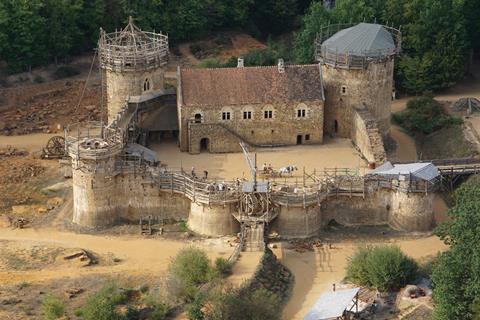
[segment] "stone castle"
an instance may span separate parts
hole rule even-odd
[[[324,172],[310,184],[294,190],[291,186],[268,184],[263,188],[249,190],[239,181],[225,182],[221,189],[212,189],[209,181],[201,181],[184,172],[172,172],[158,166],[154,153],[146,147],[167,137],[177,139],[180,150],[188,153],[241,151],[240,142],[254,148],[303,144],[322,144],[324,135],[350,138],[372,167],[382,165],[386,160],[383,139],[389,132],[394,58],[400,51],[401,37],[397,30],[376,24],[338,25],[322,28],[315,42],[317,65],[286,65],[281,59],[276,66],[260,67],[245,67],[240,57],[237,68],[192,69],[178,67],[176,90],[164,88],[164,80],[168,58],[168,37],[160,33],[143,32],[130,21],[124,30],[112,33],[100,32],[98,53],[105,87],[108,123],[73,124],[66,129],[66,143],[73,167],[74,223],[88,227],[102,227],[121,221],[135,221],[147,215],[168,219],[186,219],[190,229],[204,235],[222,235],[235,233],[244,225],[250,230],[266,223],[285,237],[305,237],[314,235],[332,219],[348,225],[369,224],[388,224],[397,229],[412,231],[428,230],[433,223],[432,196],[433,180],[399,171],[393,175],[374,174],[360,177],[349,172]]]

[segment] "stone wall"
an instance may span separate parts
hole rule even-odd
[[[322,227],[323,223],[322,209],[317,205],[313,205],[306,208],[301,207],[285,206],[280,206],[279,214],[272,224],[271,229],[278,232],[282,237],[289,238],[303,238],[316,236]]]
[[[325,113],[324,130],[327,134],[340,136],[349,138],[351,125],[353,120],[350,108],[364,108],[368,109],[378,123],[379,130],[382,136],[387,136],[390,126],[391,105],[393,82],[393,68],[394,64],[393,59],[380,63],[370,63],[366,69],[349,69],[335,68],[324,64],[322,68],[325,91]]]
[[[119,174],[112,174],[113,159],[106,159],[103,165],[84,162],[82,170],[78,169],[73,170],[73,191],[74,203],[73,222],[84,227],[103,227],[122,221],[136,222],[142,217],[149,215],[163,219],[188,220],[188,227],[199,234],[210,236],[232,235],[239,231],[239,224],[233,216],[237,209],[236,204],[214,205],[199,204],[191,201],[183,195],[174,193],[168,190],[160,190],[151,180],[140,174],[127,173]],[[270,227],[286,238],[301,238],[315,236],[329,221],[334,220],[341,224],[349,226],[366,225],[381,225],[386,224],[395,229],[405,231],[429,231],[433,223],[433,193],[407,193],[392,189],[378,188],[375,181],[367,182],[365,196],[328,196],[320,203],[305,207],[299,206],[278,206],[279,214]],[[94,164],[97,168],[96,172],[84,169]]]
[[[235,204],[230,204],[223,206],[210,206],[193,202],[192,201],[190,213],[188,219],[188,225],[189,229],[202,235],[211,236],[233,235],[239,232],[240,224],[235,219],[232,214],[236,208]]]
[[[196,147],[192,145],[191,136],[199,141],[205,138],[209,139],[211,146],[215,146],[210,152],[231,152],[232,135],[252,145],[261,146],[295,145],[299,135],[302,144],[319,144],[323,142],[323,101],[313,101],[313,102],[281,104],[243,105],[215,107],[217,106],[185,107],[179,104],[180,130],[180,147],[182,151],[188,151],[196,153]],[[192,126],[193,130],[205,130],[209,132],[188,132],[189,125],[195,118],[196,113],[201,115],[201,122],[212,125],[218,124],[217,128],[222,127],[226,129],[210,130],[206,128],[200,129]],[[305,110],[305,117],[298,117],[297,110]],[[252,119],[243,119],[244,112],[250,112]],[[272,118],[265,118],[265,111],[272,111]],[[222,119],[223,112],[229,112],[230,119]]]
[[[197,154],[201,152],[201,143],[202,139],[208,139],[206,145],[207,151],[212,153],[233,152],[241,152],[240,143],[242,141],[249,143],[232,132],[220,124],[216,123],[188,123],[188,149],[191,154]]]
[[[378,130],[377,123],[368,110],[364,109],[358,109],[360,110],[353,109],[353,116],[351,138],[364,157],[366,158],[369,163],[373,163],[377,166],[383,164],[387,158],[383,143],[383,140]]]
[[[160,68],[155,69],[143,72],[125,72],[121,73],[108,70],[105,71],[107,109],[108,111],[108,121],[110,122],[126,103],[128,96],[136,96],[141,95],[144,91],[144,83],[147,78],[149,81],[149,91],[164,90],[164,70]]]
[[[112,175],[108,173],[100,172],[93,174],[79,170],[73,170],[73,191],[74,203],[73,222],[81,226],[94,228],[112,225],[121,221],[137,222],[142,217],[151,215],[160,219],[187,220],[190,209],[190,200],[182,195],[159,190],[153,183],[142,176],[131,173]]]

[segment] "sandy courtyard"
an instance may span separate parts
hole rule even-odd
[[[367,170],[367,164],[360,156],[357,150],[354,149],[349,139],[326,139],[323,145],[299,146],[295,146],[276,148],[271,148],[257,149],[257,164],[259,168],[265,163],[270,164],[276,169],[290,165],[296,165],[298,169],[294,176],[301,178],[303,172],[303,166],[309,174],[315,169],[319,171],[325,168],[344,168],[359,169],[359,173],[362,174]],[[213,178],[230,180],[237,178],[249,178],[250,174],[244,158],[243,153],[219,154],[201,153],[203,154],[193,155],[180,151],[175,142],[169,142],[150,146],[150,148],[157,152],[157,157],[162,163],[166,163],[171,170],[178,170],[183,167],[183,169],[189,172],[193,166],[197,174],[201,174],[206,169],[209,173],[209,177]],[[249,151],[253,154],[253,150]]]

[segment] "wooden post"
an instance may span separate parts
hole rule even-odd
[[[173,195],[173,173],[171,173],[171,192]]]

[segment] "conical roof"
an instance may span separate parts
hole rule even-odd
[[[338,54],[346,54],[360,56],[376,57],[390,54],[395,51],[396,47],[392,35],[382,26],[377,24],[361,23],[352,27],[339,31],[322,43],[322,51],[325,50],[336,52]]]

